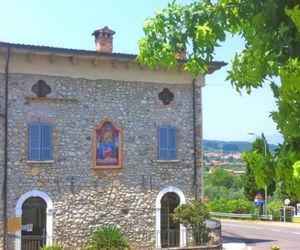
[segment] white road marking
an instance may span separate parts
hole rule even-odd
[[[281,232],[280,231],[279,229],[271,229],[271,231],[277,232]]]
[[[263,229],[263,228],[251,226],[245,226],[233,224],[226,223],[222,223],[222,225],[228,226],[239,227],[246,228],[259,229]]]
[[[293,232],[291,233],[298,234],[300,235],[300,232]]]

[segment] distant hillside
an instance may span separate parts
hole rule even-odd
[[[216,151],[220,152],[229,153],[243,152],[251,148],[252,147],[252,143],[244,141],[227,141],[209,140],[203,140],[204,150],[205,151],[207,152],[212,151]],[[277,148],[277,145],[269,144],[270,150],[273,151]]]

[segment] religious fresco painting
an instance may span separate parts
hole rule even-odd
[[[94,153],[95,151],[94,158],[94,168],[121,168],[121,140],[120,142],[121,134],[121,130],[116,127],[112,121],[106,120],[97,127],[94,132]]]

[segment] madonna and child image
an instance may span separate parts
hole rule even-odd
[[[96,160],[96,164],[98,165],[102,165],[111,166],[118,165],[118,147],[119,133],[110,122],[106,122],[96,133],[96,140],[97,144],[96,151],[97,149]]]

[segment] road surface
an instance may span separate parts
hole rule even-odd
[[[226,250],[232,248],[230,249],[261,250],[270,250],[271,246],[275,245],[280,247],[281,250],[296,250],[300,249],[300,224],[291,223],[269,222],[246,222],[240,221],[222,220],[222,229],[223,239],[225,243],[224,245],[227,246]],[[227,243],[232,243],[231,245]]]

